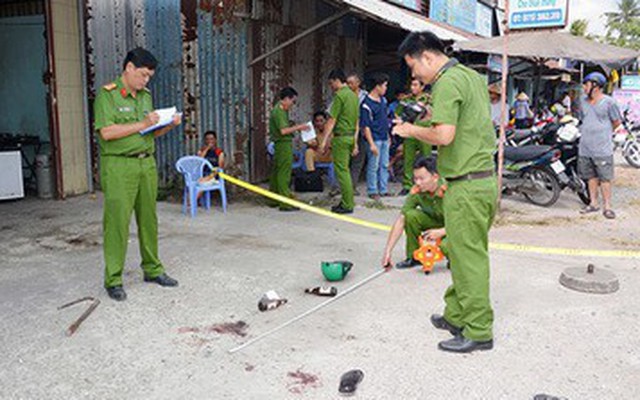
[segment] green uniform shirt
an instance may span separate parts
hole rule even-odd
[[[288,112],[283,109],[279,101],[275,106],[271,112],[269,122],[269,131],[270,137],[273,142],[292,141],[292,135],[282,135],[281,130],[285,128],[289,127],[289,116]]]
[[[446,185],[443,179],[440,179],[438,183],[438,188],[435,193],[423,192],[419,192],[415,186],[411,191],[411,192],[407,197],[401,211],[403,215],[412,210],[419,209],[428,214],[433,218],[440,221],[442,226],[444,226],[443,195],[446,190]]]
[[[121,138],[108,141],[103,139],[100,130],[105,127],[116,124],[128,124],[143,121],[147,113],[153,112],[152,98],[151,93],[146,89],[137,92],[135,97],[127,91],[120,77],[112,83],[104,86],[99,91],[94,103],[95,130],[98,134],[100,152],[101,156],[122,156],[138,154],[144,152],[153,153],[155,149],[154,133],[150,132],[144,136],[137,133]]]
[[[417,96],[413,95],[406,98],[403,102],[408,103],[415,103],[419,102],[425,105],[431,106],[431,94],[424,92]],[[395,116],[400,116],[404,108],[404,104],[399,104],[395,111]]]
[[[336,120],[336,123],[333,131],[335,136],[346,136],[355,134],[359,116],[359,100],[357,95],[346,86],[344,86],[336,92],[330,111],[330,117]]]
[[[432,90],[432,124],[454,125],[456,129],[455,137],[452,143],[446,146],[438,146],[438,171],[444,178],[458,177],[469,173],[490,170],[494,169],[493,153],[496,147],[495,135],[490,114],[489,98],[485,80],[476,72],[462,65],[457,64],[446,71],[434,84]]]

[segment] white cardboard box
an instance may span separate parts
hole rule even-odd
[[[21,153],[18,151],[2,151],[0,154],[0,200],[9,199],[24,198],[24,193]]]

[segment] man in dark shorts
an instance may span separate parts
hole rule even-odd
[[[614,130],[620,126],[622,118],[618,107],[614,99],[604,94],[603,89],[607,82],[606,78],[602,73],[595,72],[587,75],[583,83],[585,96],[581,100],[581,138],[579,146],[578,171],[582,179],[587,179],[591,203],[580,211],[584,214],[600,211],[598,197],[599,187],[602,194],[603,202],[603,215],[608,219],[615,219],[615,213],[611,207],[611,183],[614,177],[613,136]]]

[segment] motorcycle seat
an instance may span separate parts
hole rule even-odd
[[[513,136],[512,138],[517,141],[519,141],[528,138],[534,134],[534,131],[530,129],[515,129],[513,132]]]
[[[505,147],[504,151],[504,155],[505,159],[515,162],[528,161],[534,160],[540,157],[551,150],[553,148],[551,146],[541,145],[531,145],[533,146],[513,147]]]

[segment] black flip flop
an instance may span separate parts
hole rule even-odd
[[[356,369],[347,372],[342,375],[340,382],[339,391],[340,395],[345,396],[349,396],[354,395],[358,385],[364,378],[364,373],[360,370]]]

